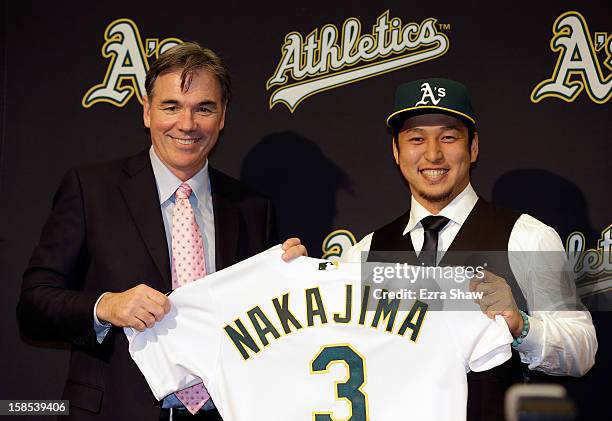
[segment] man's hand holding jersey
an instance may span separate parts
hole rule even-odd
[[[492,319],[498,314],[502,316],[505,320],[511,333],[515,338],[520,336],[523,328],[524,321],[520,314],[516,303],[513,296],[511,288],[508,284],[505,279],[485,270],[485,276],[481,279],[471,278],[469,289],[473,292],[483,292],[482,298],[475,300],[485,314]]]

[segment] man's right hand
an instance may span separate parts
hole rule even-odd
[[[144,284],[140,284],[130,289],[120,293],[107,293],[100,300],[96,309],[96,315],[101,322],[108,322],[115,326],[124,327],[131,327],[139,331],[152,327],[156,321],[160,321],[170,310],[170,301],[166,295]]]

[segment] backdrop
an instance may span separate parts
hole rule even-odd
[[[403,82],[426,77],[445,77],[461,81],[470,89],[476,109],[481,153],[472,175],[474,188],[485,198],[532,215],[555,227],[570,249],[584,252],[576,263],[579,290],[593,311],[600,345],[595,368],[582,379],[550,378],[565,383],[578,403],[583,420],[612,415],[604,396],[611,371],[610,319],[604,310],[610,301],[612,229],[610,189],[612,65],[612,4],[609,0],[582,2],[417,2],[395,1],[379,2],[329,1],[294,5],[278,2],[226,2],[166,5],[163,9],[146,2],[37,2],[4,0],[1,62],[2,118],[0,153],[0,194],[1,200],[0,265],[4,288],[0,318],[3,328],[0,398],[60,398],[66,372],[67,352],[63,345],[33,343],[20,339],[14,314],[23,271],[50,208],[51,199],[62,175],[71,166],[108,160],[135,153],[151,145],[142,123],[142,94],[146,69],[161,51],[181,41],[194,40],[212,49],[226,60],[234,81],[234,96],[227,115],[226,128],[211,161],[216,167],[268,194],[276,203],[281,238],[300,235],[312,256],[337,257],[354,241],[406,210],[410,194],[393,162],[385,119],[391,109],[395,87]],[[595,273],[600,282],[590,282]]]

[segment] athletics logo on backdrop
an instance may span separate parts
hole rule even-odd
[[[612,70],[612,35],[605,32],[595,32],[592,37],[585,19],[580,13],[573,11],[563,13],[553,24],[553,37],[550,44],[551,51],[558,52],[558,59],[552,77],[541,82],[532,90],[531,101],[536,103],[547,97],[553,97],[561,99],[567,102],[573,102],[584,89],[592,101],[599,104],[607,103],[612,96],[612,76],[610,72],[604,77],[602,67]]]
[[[105,41],[102,47],[102,56],[110,60],[103,82],[90,88],[83,97],[81,106],[88,108],[99,102],[106,102],[122,108],[135,93],[140,104],[145,93],[145,81],[146,73],[149,67],[148,62],[150,58],[156,59],[162,53],[173,46],[183,42],[177,38],[168,38],[161,40],[157,38],[148,38],[143,41],[137,26],[131,19],[123,18],[114,21],[107,26],[104,36]]]
[[[389,11],[385,11],[377,19],[370,33],[361,34],[361,21],[353,17],[347,19],[343,25],[340,38],[338,28],[331,24],[313,30],[304,38],[298,31],[287,34],[281,50],[282,56],[273,76],[267,82],[266,90],[279,86],[270,96],[270,108],[279,103],[285,104],[292,113],[303,100],[317,93],[437,58],[446,53],[449,47],[449,41],[446,35],[438,31],[450,29],[450,24],[439,24],[435,18],[427,18],[420,23],[408,23],[404,25],[399,17],[389,18]]]
[[[594,295],[612,291],[612,224],[600,232],[600,237],[596,244],[595,248],[588,249],[586,245],[586,240],[583,233],[576,231],[569,235],[566,241],[566,247],[569,259],[576,277],[576,282],[579,295],[584,298]]]

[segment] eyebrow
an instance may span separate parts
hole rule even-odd
[[[208,106],[217,107],[217,103],[215,101],[211,100],[204,100],[195,105],[198,106]],[[178,100],[168,99],[160,102],[160,105],[177,105],[181,103]]]
[[[456,130],[460,131],[459,127],[454,125],[447,125],[445,126],[437,126],[442,130]],[[403,130],[404,131],[410,131],[423,132],[426,130],[420,127],[410,127]]]
[[[449,125],[447,126],[442,126],[441,129],[446,130],[455,130],[460,131],[460,128],[457,126],[453,125]]]

